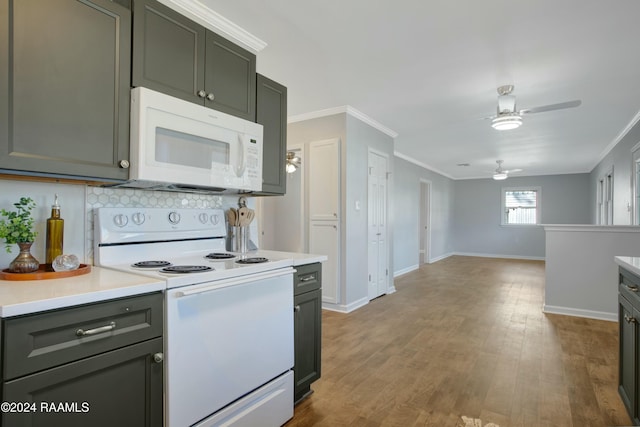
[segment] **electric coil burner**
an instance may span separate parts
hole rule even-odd
[[[149,261],[143,261],[132,264],[132,267],[137,268],[147,268],[151,269],[156,268],[168,267],[172,265],[169,261],[163,261],[151,260]]]
[[[194,265],[178,265],[176,266],[171,266],[163,268],[159,271],[166,273],[177,274],[182,274],[199,273],[207,271],[213,270],[213,268],[208,266]]]
[[[231,259],[236,257],[236,255],[228,253],[211,253],[207,255],[204,257],[210,259],[215,260],[222,260]]]
[[[264,263],[270,261],[266,258],[262,257],[251,257],[247,258],[244,258],[236,261],[236,263],[241,264],[255,264]]]

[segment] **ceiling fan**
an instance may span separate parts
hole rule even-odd
[[[522,169],[518,169],[506,170],[502,169],[502,166],[503,160],[495,160],[498,165],[498,166],[495,170],[493,177],[494,180],[503,180],[507,179],[509,173],[513,173],[522,171]]]
[[[581,105],[581,100],[577,100],[525,109],[520,110],[516,110],[516,105],[515,96],[511,94],[514,89],[514,85],[504,85],[497,88],[498,96],[497,114],[495,116],[487,117],[487,119],[492,119],[492,127],[497,130],[508,130],[518,128],[522,123],[522,116],[526,114],[531,114],[557,110],[577,107]]]
[[[289,151],[286,155],[286,164],[285,169],[287,173],[292,173],[296,171],[301,165],[302,161],[300,157],[297,156],[295,152],[291,151]]]

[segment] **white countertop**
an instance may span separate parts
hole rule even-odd
[[[145,276],[120,272],[113,270],[92,266],[92,271],[87,274],[67,278],[26,281],[16,281],[0,280],[0,317],[7,317],[95,302],[151,292],[165,290],[165,282]]]
[[[165,281],[142,275],[127,273],[100,267],[92,266],[92,271],[87,274],[67,278],[27,281],[16,281],[0,280],[0,317],[8,317],[96,302],[157,291],[162,291],[166,289]],[[323,255],[262,250],[258,250],[255,254],[269,258],[292,259],[292,266],[296,266],[326,261],[327,257]]]
[[[615,259],[616,264],[635,274],[640,276],[640,257],[620,256],[616,256]]]

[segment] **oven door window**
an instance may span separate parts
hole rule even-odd
[[[155,160],[162,163],[182,165],[187,167],[200,168],[210,170],[214,164],[228,166],[230,162],[230,144],[226,142],[189,134],[159,127],[156,127],[155,150]]]

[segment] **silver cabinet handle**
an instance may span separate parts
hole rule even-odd
[[[625,285],[625,286],[629,291],[634,292],[638,292],[638,287],[636,286],[630,286],[626,284]]]
[[[114,330],[116,327],[116,323],[112,321],[109,325],[87,330],[81,329],[77,329],[76,334],[79,338],[80,337],[90,336]]]
[[[130,163],[128,160],[124,159],[119,161],[118,166],[123,169],[127,169],[130,167]]]
[[[159,352],[160,353],[157,353],[152,356],[155,363],[162,363],[164,359],[164,357],[163,353]]]
[[[301,306],[297,305],[295,306],[294,307],[294,312],[299,312],[301,308],[299,307]]]
[[[200,90],[197,92],[197,96],[201,98],[205,98],[206,96],[206,92],[204,90]]]
[[[300,281],[301,282],[305,282],[316,279],[314,275],[308,275],[310,276],[303,277],[299,279]]]
[[[213,93],[210,93],[206,95],[207,100],[212,101],[216,98],[215,97]]]
[[[628,315],[624,315],[624,318],[627,323],[637,323],[637,320],[633,317]]]

